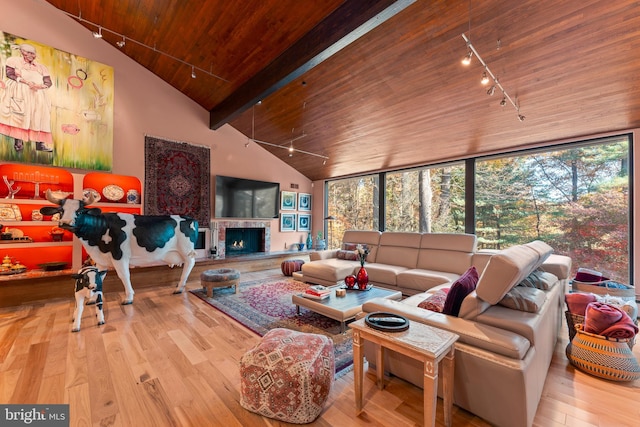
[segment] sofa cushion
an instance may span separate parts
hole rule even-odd
[[[411,289],[416,291],[423,292],[431,289],[434,287],[442,284],[451,283],[458,279],[460,275],[455,273],[418,269],[409,269],[398,273],[396,281],[398,285],[405,289]]]
[[[501,305],[515,310],[519,310],[534,313],[538,312],[546,300],[546,295],[542,290],[531,287],[517,286],[513,288],[503,297],[499,303]]]
[[[426,309],[432,311],[442,313],[449,289],[448,287],[444,289],[440,289],[430,294],[425,300],[418,304],[418,307]]]
[[[364,244],[368,245],[370,252],[367,258],[367,262],[376,262],[377,250],[382,233],[378,231],[346,230],[343,235],[342,241],[347,243]]]
[[[478,274],[476,268],[472,266],[452,284],[447,296],[442,312],[449,315],[458,316],[462,302],[466,296],[474,290],[478,281]]]
[[[444,233],[424,233],[421,237],[420,248],[416,266],[418,269],[445,272],[450,272],[459,275],[463,274],[472,264],[473,253],[477,250],[476,235],[466,234]]]
[[[537,268],[544,263],[553,252],[553,248],[544,242],[539,240],[534,240],[536,241],[529,242],[523,245],[532,249],[538,254],[539,258],[535,268]]]
[[[404,269],[416,267],[421,237],[420,233],[402,232],[384,232],[380,238],[380,242],[376,257],[375,262],[387,265],[392,265],[404,267]]]
[[[497,304],[511,288],[528,276],[536,267],[539,260],[539,254],[532,249],[524,245],[516,245],[503,250],[493,255],[489,261],[478,282],[476,290],[478,297],[492,304]]]

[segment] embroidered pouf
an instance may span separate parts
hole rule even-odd
[[[240,360],[241,392],[240,404],[246,409],[267,417],[291,423],[302,424],[314,421],[321,413],[332,386],[335,372],[335,365],[333,343],[329,338],[323,335],[299,332],[277,327],[268,332],[257,346],[245,353]]]
[[[302,266],[305,262],[303,260],[297,259],[293,259],[295,260],[286,260],[281,263],[281,267],[282,273],[286,276],[292,276],[293,273],[301,270]]]
[[[218,288],[235,286],[235,292],[239,293],[239,285],[240,273],[237,269],[224,268],[220,269],[207,270],[201,273],[200,278],[202,287],[206,289],[207,297],[211,298],[213,295],[213,289],[214,287]]]

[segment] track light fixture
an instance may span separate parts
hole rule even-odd
[[[481,84],[485,85],[489,83],[489,77],[488,77],[486,72],[487,71],[483,72],[481,80]]]
[[[323,158],[323,165],[325,165],[329,157],[321,154],[314,153],[300,149],[294,148],[293,143],[294,142],[307,136],[304,132],[300,135],[290,140],[288,145],[286,144],[282,144],[280,145],[256,139],[255,136],[255,106],[254,104],[252,114],[252,136],[249,140],[259,144],[282,149],[286,149],[289,153],[288,156],[292,158],[294,153],[300,153],[316,157]],[[257,103],[261,105],[261,101]]]
[[[92,32],[94,38],[98,39],[102,37],[103,30],[114,35],[122,38],[122,40],[115,43],[117,47],[122,48],[124,47],[127,41],[137,44],[137,45],[153,51],[158,54],[165,56],[173,60],[188,66],[192,67],[192,77],[195,78],[195,70],[197,69],[199,72],[223,81],[229,83],[229,80],[217,75],[212,72],[199,67],[197,67],[185,61],[158,49],[154,46],[150,46],[144,43],[135,40],[115,31],[105,28],[100,25],[81,17],[81,15],[74,15],[58,8],[59,11],[72,18],[80,22],[87,23],[97,28],[97,31]]]
[[[495,75],[491,71],[488,66],[481,57],[467,36],[463,32],[462,37],[465,41],[469,53],[473,53],[484,68],[481,83],[484,85],[488,84],[491,79],[494,83],[487,91],[487,95],[493,95],[497,87],[504,95],[499,105],[504,107],[508,100],[516,110],[518,118],[521,122],[525,120],[525,116],[521,114],[518,105],[508,94]],[[471,55],[468,54],[469,60],[471,60]],[[500,41],[497,46],[501,46]]]
[[[195,68],[193,65],[192,68],[191,76],[194,80],[196,77]]]
[[[470,49],[467,54],[462,60],[462,64],[466,66],[470,64],[472,59],[473,53]]]

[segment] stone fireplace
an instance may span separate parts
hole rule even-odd
[[[212,248],[216,248],[216,253],[219,258],[226,258],[236,256],[265,253],[270,253],[270,229],[271,223],[263,221],[242,221],[212,221]]]

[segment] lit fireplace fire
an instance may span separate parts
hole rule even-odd
[[[241,250],[244,248],[244,244],[243,240],[239,240],[241,241],[234,241],[231,247],[234,250]]]

